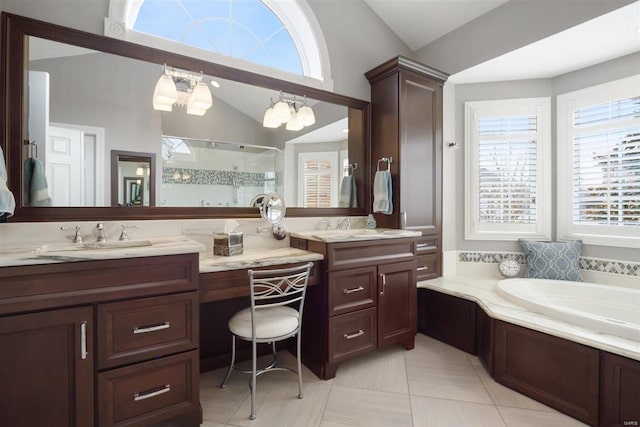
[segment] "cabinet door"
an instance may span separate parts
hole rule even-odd
[[[0,318],[0,406],[0,426],[45,426],[49,427],[86,426],[93,425],[94,386],[93,381],[93,311],[91,307],[84,307]]]
[[[417,292],[415,276],[416,265],[414,261],[378,266],[378,347],[414,338],[417,327]]]
[[[440,235],[441,227],[442,125],[442,88],[441,83],[425,78],[414,73],[402,71],[400,75],[400,105],[399,109],[400,159],[400,205],[398,211],[407,213],[407,229],[419,231],[424,235]]]

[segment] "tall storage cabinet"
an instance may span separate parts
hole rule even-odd
[[[384,158],[391,158],[390,169],[392,177],[392,193],[393,211],[391,215],[375,214],[379,227],[402,228],[405,224],[407,229],[421,232],[423,237],[417,241],[418,280],[441,276],[442,208],[442,123],[443,85],[448,76],[444,73],[403,57],[398,57],[384,63],[365,74],[371,85],[372,183],[377,169],[387,169],[387,162],[378,162]]]

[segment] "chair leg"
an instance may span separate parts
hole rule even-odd
[[[298,376],[299,394],[298,398],[301,399],[304,397],[303,392],[302,385],[302,381],[301,358],[301,331],[298,331],[297,338],[297,370]]]
[[[223,380],[220,386],[221,388],[225,388],[226,387],[226,383],[230,377],[231,373],[235,366],[235,360],[236,344],[235,335],[232,335],[232,356],[231,363]]]
[[[257,378],[256,372],[257,344],[254,338],[252,341],[252,366],[251,389],[251,407],[250,420],[256,420],[255,407],[256,382],[256,376]]]

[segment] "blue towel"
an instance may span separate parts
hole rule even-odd
[[[51,200],[48,193],[48,188],[44,168],[40,160],[33,158],[25,159],[24,168],[24,189],[23,193],[25,206],[51,206],[52,201]]]
[[[0,217],[7,219],[6,218],[14,214],[15,206],[15,200],[14,196],[8,188],[6,183],[7,179],[7,174],[5,161],[3,152],[0,146]]]
[[[344,176],[341,182],[339,200],[339,207],[357,207],[357,200],[356,185],[354,177],[351,175],[347,176]]]
[[[393,213],[392,196],[392,184],[391,175],[389,170],[382,171],[377,171],[374,177],[374,182],[373,189],[374,195],[373,212],[378,212],[389,215]]]

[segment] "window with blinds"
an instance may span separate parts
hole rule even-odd
[[[640,226],[640,96],[623,99],[575,109],[573,116],[573,216],[573,224],[595,224],[613,226]]]
[[[467,202],[465,212],[465,235],[466,239],[516,240],[520,238],[546,238],[550,237],[549,182],[548,171],[550,136],[549,116],[550,112],[550,98],[531,98],[493,101],[466,102],[465,107],[465,149],[466,172],[465,193]]]
[[[562,239],[582,239],[584,243],[640,248],[640,74],[630,77],[564,94],[558,96],[558,237]]]
[[[331,207],[331,197],[332,181],[331,177],[332,169],[330,161],[325,161],[309,160],[304,162],[304,174],[303,207],[327,208]]]
[[[537,164],[536,136],[537,128],[537,118],[534,114],[526,116],[481,117],[478,124],[479,136],[478,148],[479,212],[479,222],[486,223],[536,224]]]

